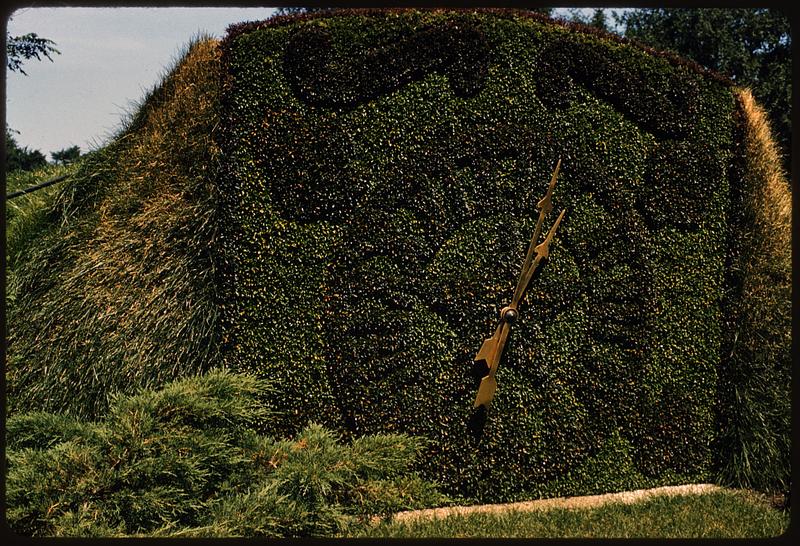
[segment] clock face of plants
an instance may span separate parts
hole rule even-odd
[[[550,494],[640,486],[671,476],[686,480],[701,478],[710,470],[716,374],[722,340],[720,298],[723,291],[734,102],[731,87],[687,67],[631,46],[533,19],[498,15],[407,11],[373,15],[323,17],[235,27],[223,44],[222,150],[225,172],[220,182],[222,235],[226,356],[229,366],[274,379],[287,433],[312,420],[352,433],[405,432],[430,439],[422,470],[454,490],[500,501],[522,492]],[[562,158],[561,174],[553,198],[555,210],[569,209],[551,247],[549,264],[529,288],[497,374],[498,388],[486,425],[476,432],[472,404],[482,371],[473,364],[475,353],[496,326],[499,309],[510,301],[549,179],[558,158]]]

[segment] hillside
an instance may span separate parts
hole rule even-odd
[[[429,438],[420,470],[447,491],[492,502],[714,480],[766,487],[785,486],[788,479],[790,196],[762,113],[747,92],[691,63],[601,34],[510,11],[387,10],[282,18],[233,26],[223,42],[198,41],[146,101],[119,139],[86,161],[51,204],[41,231],[9,264],[8,404],[10,412],[44,409],[91,417],[105,410],[112,395],[218,367],[255,373],[276,385],[269,402],[284,415],[271,432],[289,437],[313,420],[351,437],[381,432],[404,432]],[[568,209],[545,268],[532,285],[498,373],[499,389],[488,415],[471,407],[482,374],[471,361],[510,298],[552,169],[561,157],[562,170],[554,196],[555,210]]]

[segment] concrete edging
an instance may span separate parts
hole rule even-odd
[[[630,504],[657,496],[692,495],[719,491],[724,488],[713,484],[706,483],[672,486],[664,486],[655,488],[586,496],[553,498],[519,502],[513,503],[447,507],[399,512],[392,515],[389,519],[394,522],[407,522],[417,519],[434,519],[443,518],[455,515],[465,515],[477,513],[492,513],[514,511],[530,511],[556,508],[569,509],[592,508],[611,503]],[[372,523],[377,523],[381,518],[375,518]]]

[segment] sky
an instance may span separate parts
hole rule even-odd
[[[109,140],[120,127],[128,112],[159,82],[162,75],[171,67],[185,45],[200,32],[222,39],[229,24],[268,18],[275,8],[164,8],[30,7],[13,11],[7,23],[7,31],[12,37],[34,32],[55,42],[60,55],[53,55],[53,62],[31,60],[22,65],[28,76],[6,70],[6,124],[16,132],[14,136],[20,146],[46,154],[76,145],[84,152],[100,147]]]
[[[22,65],[28,76],[6,70],[6,124],[19,133],[14,135],[19,145],[38,150],[48,156],[51,152],[77,145],[85,152],[103,145],[121,125],[128,111],[153,88],[178,57],[183,47],[200,31],[221,38],[229,24],[245,21],[266,19],[274,12],[273,8],[23,8],[12,13],[6,30],[13,36],[34,32],[55,42],[60,54],[52,56],[54,62],[31,60]]]

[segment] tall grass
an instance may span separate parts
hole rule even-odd
[[[5,228],[6,287],[16,284],[7,280],[13,276],[21,251],[34,242],[49,226],[47,214],[59,189],[57,184],[5,201]],[[65,166],[50,165],[36,171],[17,171],[6,174],[5,194],[30,187],[49,179],[74,172],[78,167],[78,163]],[[6,305],[13,305],[16,298],[16,292],[6,289]]]
[[[196,374],[208,369],[218,357],[216,266],[211,250],[216,235],[214,178],[218,156],[213,137],[218,105],[219,70],[216,41],[196,40],[164,81],[139,106],[136,114],[116,139],[81,162],[70,180],[58,185],[51,205],[38,209],[30,223],[14,240],[13,275],[9,280],[7,396],[9,412],[37,409],[63,411],[87,417],[105,409],[113,392],[130,392],[138,387],[159,385],[172,378]]]
[[[12,269],[16,263],[19,252],[36,239],[37,235],[46,227],[47,212],[52,205],[61,185],[68,182],[63,181],[56,184],[5,201],[6,239],[6,266]],[[52,178],[63,175],[68,175],[76,171],[80,162],[76,162],[68,165],[50,165],[35,171],[15,171],[6,174],[5,194],[28,188]]]
[[[720,429],[717,450],[720,455],[718,478],[722,483],[768,491],[784,491],[788,496],[791,480],[791,304],[792,269],[791,264],[791,193],[765,112],[755,102],[749,90],[741,90],[738,95],[743,146],[739,153],[741,184],[738,195],[733,199],[730,225],[732,257],[729,267],[732,289],[728,296],[730,341],[727,354],[723,354],[720,372]]]

